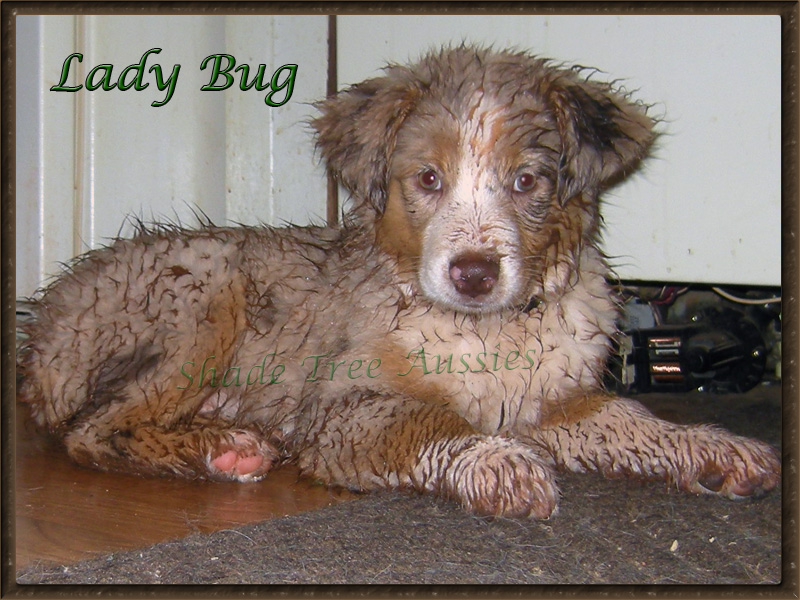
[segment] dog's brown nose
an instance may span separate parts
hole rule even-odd
[[[452,281],[457,291],[472,298],[489,293],[497,282],[500,270],[499,261],[475,254],[467,254],[451,262],[449,273]]]

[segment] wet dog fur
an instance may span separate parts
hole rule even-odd
[[[74,461],[93,468],[240,481],[259,480],[281,461],[295,461],[310,478],[356,490],[406,488],[445,496],[480,514],[547,518],[558,505],[554,468],[663,479],[686,491],[715,493],[732,498],[762,494],[780,483],[780,462],[773,447],[708,426],[680,426],[658,420],[636,402],[604,393],[601,382],[618,313],[607,282],[608,269],[597,246],[599,194],[634,170],[652,145],[654,123],[646,108],[606,84],[584,79],[580,72],[522,53],[460,47],[430,54],[412,66],[389,66],[383,74],[322,101],[313,125],[323,160],[352,196],[353,207],[341,228],[152,228],[85,255],[42,293],[18,365],[22,380],[18,396],[29,404],[36,421],[61,437]]]

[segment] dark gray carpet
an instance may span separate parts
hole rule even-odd
[[[455,507],[426,498],[385,493],[298,516],[277,519],[255,525],[163,543],[141,551],[128,551],[64,567],[35,566],[18,575],[18,583],[81,584],[283,584],[450,584],[721,583],[773,584],[781,581],[780,500],[777,494],[757,502],[732,503],[665,492],[663,485],[605,481],[596,476],[569,476],[562,478],[564,496],[558,515],[546,522],[480,519],[466,515]]]
[[[781,583],[781,495],[777,492],[757,501],[732,502],[711,497],[696,497],[665,489],[665,484],[603,479],[595,475],[561,474],[560,482],[563,495],[558,514],[546,522],[474,518],[449,504],[429,498],[384,493],[301,515],[271,520],[259,524],[163,543],[143,550],[123,552],[69,566],[35,565],[18,573],[18,584],[451,584],[774,584]],[[713,398],[697,395],[652,398],[654,409],[677,418],[690,402],[696,420],[715,420],[742,434],[755,435],[773,443],[780,444],[780,403],[776,401],[762,394]]]

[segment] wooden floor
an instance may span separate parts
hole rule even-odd
[[[332,490],[300,479],[297,469],[285,467],[272,472],[263,482],[245,484],[185,481],[173,479],[149,479],[119,474],[96,472],[73,465],[56,443],[36,432],[30,424],[24,407],[18,406],[16,438],[16,480],[15,493],[16,515],[16,568],[22,568],[36,561],[56,561],[61,564],[77,561],[120,550],[145,547],[155,543],[186,536],[194,532],[209,532],[314,509],[356,497],[346,492]]]

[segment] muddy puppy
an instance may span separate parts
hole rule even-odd
[[[555,468],[662,479],[681,489],[736,498],[761,494],[779,485],[781,464],[774,448],[709,426],[679,426],[657,419],[636,402],[606,394],[601,383],[618,312],[606,280],[608,269],[598,248],[598,198],[603,190],[632,172],[651,146],[654,123],[644,107],[608,86],[526,54],[463,47],[431,54],[412,66],[389,66],[382,76],[360,83],[320,103],[313,123],[322,157],[353,198],[352,210],[341,228],[152,228],[85,255],[38,297],[38,315],[20,357],[20,397],[30,404],[35,420],[62,438],[70,457],[84,466],[149,474],[241,481],[259,480],[282,461],[294,461],[308,477],[355,490],[406,488],[448,497],[479,514],[547,518],[558,504]]]

